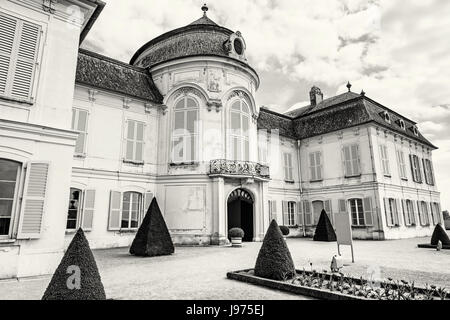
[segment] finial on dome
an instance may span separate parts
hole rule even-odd
[[[350,82],[349,81],[347,85],[348,91],[349,92],[351,92],[351,88],[352,86]]]
[[[366,94],[364,90],[361,91],[361,96],[365,96]]]
[[[204,13],[204,16],[206,16],[206,13],[209,9],[207,5],[206,6],[206,2],[202,7],[201,9]]]

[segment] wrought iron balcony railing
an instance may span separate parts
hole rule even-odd
[[[210,163],[210,175],[216,175],[244,177],[248,177],[264,179],[270,179],[270,172],[268,166],[257,163],[246,161],[239,161],[219,159],[220,160],[212,160]]]

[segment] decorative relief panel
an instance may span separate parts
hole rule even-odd
[[[192,94],[196,96],[204,101],[206,100],[204,96],[198,89],[191,87],[185,87],[178,89],[174,94],[174,99],[178,99],[181,96],[185,96],[189,94]]]

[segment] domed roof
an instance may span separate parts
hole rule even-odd
[[[230,53],[230,47],[225,46],[235,32],[224,27],[220,26],[206,16],[207,7],[205,6],[201,9],[205,12],[202,17],[188,25],[165,33],[152,40],[140,48],[134,55],[130,62],[133,65],[146,68],[155,66],[161,63],[184,57],[197,56],[217,56],[231,58],[241,62],[247,65],[245,55],[237,56]]]

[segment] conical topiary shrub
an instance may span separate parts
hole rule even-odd
[[[443,228],[441,224],[437,224],[433,233],[431,240],[431,245],[437,246],[439,241],[441,241],[444,246],[446,246],[450,245],[450,241],[449,237],[446,232]]]
[[[322,210],[321,215],[318,222],[313,239],[314,241],[318,241],[331,242],[337,241],[336,234],[329,218],[325,210]]]
[[[106,298],[104,289],[96,263],[88,242],[81,227],[74,237],[53,276],[44,294],[42,300],[105,300]]]
[[[154,198],[146,215],[138,231],[130,249],[130,253],[137,256],[150,257],[156,256],[169,255],[174,253],[174,246],[169,232],[157,202],[155,197]]]
[[[256,276],[276,280],[290,279],[294,277],[296,273],[292,257],[278,225],[274,219],[269,227],[258,256],[254,272]]]

